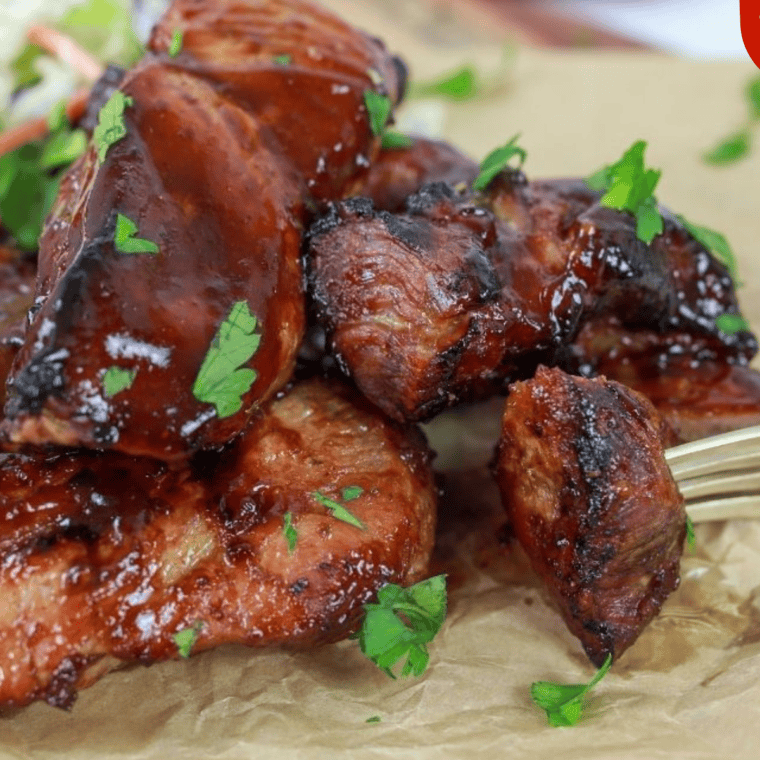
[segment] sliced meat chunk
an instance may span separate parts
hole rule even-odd
[[[544,581],[571,632],[579,638],[590,659],[599,667],[608,654],[617,659],[636,639],[679,583],[679,563],[686,532],[684,503],[664,458],[663,442],[668,436],[667,427],[647,399],[615,382],[574,377],[556,369],[540,368],[534,379],[513,384],[507,401],[495,472],[510,524],[536,572]]]

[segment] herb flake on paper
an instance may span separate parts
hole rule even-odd
[[[438,575],[406,588],[390,583],[378,590],[378,603],[363,605],[366,613],[357,636],[361,652],[389,676],[396,679],[393,668],[403,661],[400,677],[423,675],[429,662],[428,645],[440,631],[447,614],[447,591],[445,575]]]
[[[612,655],[608,654],[603,664],[591,680],[586,684],[576,684],[568,685],[545,681],[534,682],[531,687],[531,697],[535,704],[542,708],[546,713],[549,725],[555,727],[569,727],[577,724],[582,717],[586,698],[588,694],[608,672],[612,663]]]

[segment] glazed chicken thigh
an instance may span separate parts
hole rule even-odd
[[[105,128],[66,177],[41,239],[34,316],[9,377],[4,434],[11,444],[86,446],[180,460],[198,448],[223,444],[244,427],[252,410],[288,382],[305,325],[299,242],[310,204],[347,193],[361,180],[380,142],[371,129],[364,97],[367,90],[383,93],[394,103],[399,95],[400,70],[381,44],[313,6],[299,1],[177,0],[153,32],[146,57],[125,75],[111,103],[101,113]],[[240,359],[256,378],[241,390],[238,411],[222,410],[194,389],[204,359],[226,321],[232,321],[244,305],[251,315],[258,344],[254,357]],[[103,378],[110,371],[130,374],[132,385],[110,394]],[[182,50],[174,58],[167,51],[173,32],[182,32]],[[128,246],[135,238],[155,248],[138,252]]]
[[[256,647],[278,645],[305,647],[340,640],[356,628],[365,604],[387,583],[410,584],[424,578],[433,543],[436,491],[430,467],[430,454],[420,432],[388,423],[350,390],[314,381],[299,385],[272,402],[238,442],[214,462],[172,470],[159,461],[115,453],[70,452],[44,458],[8,454],[0,465],[0,705],[21,705],[40,698],[63,708],[72,705],[77,691],[115,667],[130,662],[148,663],[178,657],[177,633],[195,631],[194,652],[234,641]],[[345,487],[360,494],[346,506],[359,525],[338,520],[320,497],[340,501]],[[297,536],[292,550],[284,530],[286,513]]]

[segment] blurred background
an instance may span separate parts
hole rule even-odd
[[[556,46],[570,46],[648,48],[688,57],[712,60],[747,58],[740,32],[740,0],[464,0],[465,4],[488,8],[507,25],[531,42]]]

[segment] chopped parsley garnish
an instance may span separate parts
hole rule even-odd
[[[312,493],[313,498],[331,511],[332,516],[339,520],[349,524],[362,530],[366,529],[366,525],[357,518],[347,509],[341,504],[317,491]],[[358,494],[352,498],[358,498]]]
[[[546,711],[549,725],[556,727],[565,727],[574,725],[581,719],[586,695],[592,690],[607,673],[612,663],[612,656],[608,655],[603,664],[588,684],[566,685],[544,681],[534,682],[531,687],[531,697],[536,704]]]
[[[682,216],[676,217],[692,236],[719,261],[727,268],[732,279],[737,283],[737,261],[732,249],[725,236],[709,228],[696,225],[691,223]]]
[[[406,588],[393,584],[388,584],[379,590],[377,604],[364,604],[365,614],[360,630],[356,636],[362,652],[390,677],[395,679],[393,668],[400,662],[404,660],[400,675],[404,677],[411,675],[420,676],[425,670],[429,662],[428,645],[438,633],[446,617],[447,605],[446,580],[444,575],[439,575]]]
[[[382,136],[385,130],[392,108],[391,100],[387,95],[383,95],[373,90],[369,89],[364,91],[364,100],[368,115],[372,133],[376,136]]]
[[[704,154],[704,160],[708,163],[719,165],[734,163],[747,156],[750,152],[751,140],[751,134],[748,128],[725,138]]]
[[[364,489],[359,486],[349,486],[342,489],[341,497],[344,502],[348,502],[354,500],[358,498],[364,493]]]
[[[103,375],[102,382],[106,396],[111,397],[131,387],[138,371],[126,369],[116,366],[110,366]]]
[[[392,150],[405,149],[411,147],[414,141],[408,136],[402,133],[390,130],[388,130],[383,133],[381,139],[381,147],[385,150]]]
[[[467,100],[476,95],[480,88],[476,70],[470,65],[464,65],[457,69],[444,75],[439,78],[421,82],[411,82],[411,94],[415,97],[424,97],[437,96],[444,97],[454,100]]]
[[[748,115],[746,121],[737,130],[721,140],[712,148],[703,155],[703,160],[708,163],[716,165],[726,165],[735,163],[749,155],[752,147],[753,131],[760,122],[760,76],[752,79],[748,84],[745,92],[748,108]]]
[[[177,646],[178,654],[183,658],[188,658],[198,638],[199,634],[203,627],[203,621],[198,621],[192,626],[182,630],[173,635],[173,640]]]
[[[494,178],[509,165],[510,161],[516,156],[520,162],[517,168],[521,168],[527,157],[527,152],[516,143],[520,136],[516,134],[504,145],[495,149],[484,158],[480,165],[480,171],[472,184],[473,190],[483,192]]]
[[[366,719],[365,723],[380,723],[381,721],[381,717],[377,715],[370,717]]]
[[[98,151],[98,156],[101,163],[105,160],[106,153],[111,146],[125,137],[128,132],[124,120],[124,110],[133,104],[133,99],[123,94],[120,90],[116,90],[100,110],[98,118],[98,124],[94,130],[93,135]]]
[[[72,129],[66,117],[64,104],[59,104],[52,112],[48,120],[51,133],[45,140],[30,143],[0,157],[0,216],[3,225],[13,237],[21,249],[31,251],[36,250],[43,224],[56,198],[60,182],[66,167],[85,152],[87,141],[83,130]]]
[[[663,231],[663,220],[657,208],[657,199],[653,194],[661,175],[661,171],[646,168],[644,162],[644,152],[647,146],[646,141],[640,140],[635,143],[627,150],[619,161],[603,168],[588,178],[586,182],[591,189],[605,192],[600,201],[603,206],[631,213],[637,221],[636,233],[638,238],[648,244]]]
[[[149,253],[154,254],[158,253],[159,249],[157,244],[149,240],[141,238],[134,237],[138,230],[137,224],[121,213],[117,213],[114,241],[116,250],[122,253],[129,254]]]
[[[281,66],[288,66],[292,63],[292,59],[290,55],[286,54],[276,55],[272,60],[274,64]]]
[[[248,367],[242,367],[255,355],[260,343],[261,335],[254,332],[257,326],[257,318],[252,314],[246,301],[239,301],[235,303],[213,339],[194,383],[192,393],[198,401],[214,404],[218,418],[223,418],[235,414],[242,406],[242,396],[249,391],[257,376],[256,371]]]
[[[692,554],[696,551],[696,537],[693,522],[691,518],[687,513],[686,520],[686,542],[689,549]]]
[[[181,52],[183,44],[183,33],[181,29],[175,29],[172,34],[172,37],[167,52],[170,57],[176,57]]]
[[[287,542],[289,554],[292,554],[295,549],[297,543],[298,535],[293,523],[293,516],[291,512],[286,512],[283,517],[284,522],[283,529],[283,534]]]
[[[364,90],[364,100],[368,115],[371,129],[373,134],[381,138],[381,148],[386,149],[404,149],[410,147],[413,142],[409,137],[398,132],[387,129],[387,124],[392,110],[392,106],[390,98],[373,90]]]
[[[510,43],[503,48],[500,60],[494,70],[486,71],[469,63],[463,64],[456,68],[431,79],[421,81],[412,79],[408,85],[408,98],[444,98],[455,102],[459,102],[492,95],[502,89],[508,81],[509,74],[514,65],[516,54],[516,46]]]
[[[739,314],[733,314],[725,313],[717,317],[715,323],[720,331],[728,335],[732,335],[740,331],[750,331],[750,327],[746,320]]]

